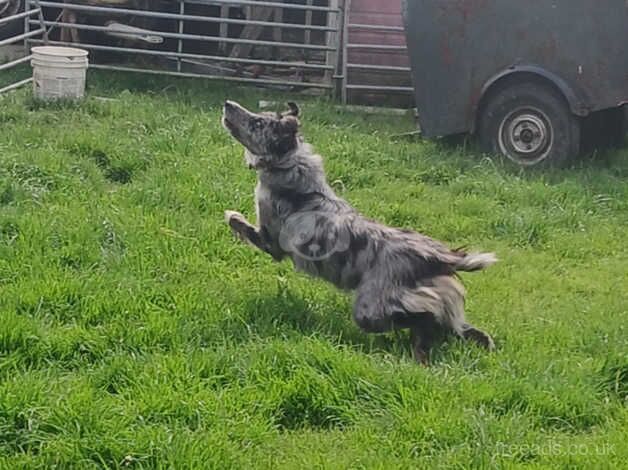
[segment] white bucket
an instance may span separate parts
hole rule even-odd
[[[73,48],[48,46],[32,47],[33,86],[35,98],[45,100],[68,99],[79,99],[84,96],[86,75],[86,71],[88,67],[88,52],[84,50]]]

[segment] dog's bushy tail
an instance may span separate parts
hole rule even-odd
[[[455,266],[456,270],[468,272],[477,271],[484,269],[496,263],[498,260],[494,253],[468,253],[457,262]]]

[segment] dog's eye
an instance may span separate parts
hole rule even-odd
[[[263,124],[264,123],[260,120],[255,120],[253,124],[254,129],[256,129],[257,130],[262,128]]]

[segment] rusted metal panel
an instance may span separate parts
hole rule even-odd
[[[415,94],[423,131],[428,137],[470,131],[473,127],[476,109],[486,85],[496,75],[522,70],[535,71],[559,82],[575,113],[583,114],[616,106],[628,100],[628,2],[620,0],[528,0],[524,2],[505,0],[405,0],[404,11],[406,34],[415,83]]]
[[[401,0],[384,1],[380,0],[352,0],[347,20],[351,24],[399,27],[400,31],[388,31],[373,29],[349,28],[349,44],[366,44],[400,46],[405,46],[405,36],[403,30],[401,11]],[[408,65],[407,53],[403,51],[369,50],[350,50],[348,60],[353,63],[360,63],[399,66]]]
[[[400,106],[411,106],[413,102],[411,91],[411,80],[401,12],[401,0],[351,0],[346,20],[348,24],[347,33],[347,50],[346,59],[348,64],[345,85],[349,91],[350,101],[371,104],[394,104]]]

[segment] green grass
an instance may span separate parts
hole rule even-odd
[[[0,73],[0,88],[7,86],[30,77],[32,73],[30,66],[26,65],[18,65],[18,66],[11,68]],[[2,51],[0,48],[0,66],[7,61],[5,57],[2,56]],[[26,86],[28,87],[32,87],[32,83]]]
[[[496,251],[503,261],[485,272],[466,276],[468,318],[494,335],[499,350],[491,355],[452,339],[436,351],[432,368],[414,365],[405,335],[367,336],[351,323],[351,298],[324,283],[309,279],[234,240],[222,221],[224,209],[238,209],[252,218],[255,176],[243,164],[242,151],[219,126],[220,105],[225,96],[254,106],[258,99],[286,99],[278,94],[194,81],[171,81],[99,74],[90,77],[90,98],[80,105],[43,106],[33,102],[25,90],[0,99],[0,468],[67,468],[628,468],[628,288],[626,234],[628,223],[628,150],[583,159],[570,170],[525,173],[466,148],[390,138],[414,125],[407,120],[345,113],[320,100],[305,103],[304,134],[326,158],[326,168],[335,188],[365,214],[391,225],[415,228],[452,244]]]

